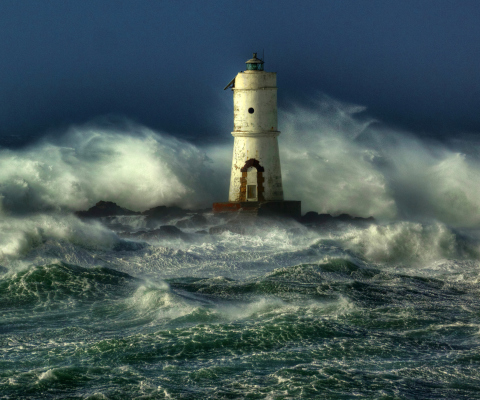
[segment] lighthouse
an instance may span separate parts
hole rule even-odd
[[[264,67],[264,62],[254,53],[252,58],[246,61],[246,70],[239,72],[225,88],[231,88],[233,92],[234,114],[233,133],[234,140],[228,203],[214,203],[213,212],[235,211],[242,209],[246,211],[255,211],[259,214],[266,213],[283,214],[299,218],[301,210],[300,201],[284,201],[278,139],[279,133],[277,125],[277,85],[275,72],[265,72]]]

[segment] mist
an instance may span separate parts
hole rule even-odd
[[[143,126],[131,123],[118,128],[107,128],[93,125],[73,126],[59,137],[46,137],[34,146],[21,150],[0,150],[0,173],[1,205],[3,213],[17,215],[42,211],[71,211],[89,208],[100,200],[113,201],[125,207],[139,211],[159,205],[175,205],[188,208],[209,202],[215,191],[211,178],[210,161],[203,151],[189,143],[160,132],[155,132]]]
[[[386,126],[370,117],[365,107],[346,103],[321,95],[308,106],[295,104],[279,112],[281,133],[279,137],[285,200],[302,200],[302,212],[313,211],[335,215],[343,213],[363,217],[372,216],[381,221],[403,220],[438,221],[454,227],[477,227],[480,223],[480,184],[480,163],[476,139],[462,140],[462,136],[447,144],[419,138],[410,133]],[[89,208],[100,200],[113,201],[123,207],[138,211],[161,205],[195,208],[210,207],[213,202],[227,200],[233,138],[230,145],[195,145],[135,123],[128,122],[116,127],[94,123],[72,126],[59,135],[47,135],[35,145],[19,150],[0,149],[0,211],[3,215],[18,216],[42,212],[68,212]]]
[[[281,128],[280,143],[283,179],[286,198],[302,200],[302,209],[337,215],[343,213],[364,217],[373,216],[380,220],[404,219],[425,222],[434,220],[458,227],[474,227],[480,225],[480,159],[478,149],[478,140],[469,135],[457,135],[456,140],[446,143],[417,137],[411,133],[393,128],[371,118],[364,107],[335,100],[321,94],[311,107],[292,106],[289,111],[281,112]]]

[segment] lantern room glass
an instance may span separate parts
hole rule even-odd
[[[255,70],[262,71],[264,70],[263,63],[248,63],[247,66],[247,70]]]

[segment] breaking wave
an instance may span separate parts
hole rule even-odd
[[[119,242],[118,237],[111,231],[99,223],[95,222],[89,223],[83,222],[71,215],[36,214],[27,218],[11,217],[3,217],[0,223],[0,261],[7,259],[13,259],[24,256],[37,247],[42,246],[47,240],[65,241],[77,246],[93,250],[110,249]]]
[[[480,163],[476,140],[459,137],[447,144],[421,138],[382,125],[367,116],[364,107],[347,104],[322,96],[313,106],[294,106],[280,113],[282,134],[279,138],[286,199],[302,200],[303,213],[310,210],[335,215],[343,213],[364,217],[374,216],[378,220],[408,220],[420,222],[438,221],[453,227],[478,227],[480,223]],[[113,201],[123,207],[140,211],[159,205],[174,205],[186,208],[209,207],[213,201],[224,201],[227,197],[232,145],[197,146],[131,122],[117,127],[93,124],[70,127],[63,135],[45,137],[35,145],[19,150],[0,149],[0,211],[1,215],[22,216],[34,213],[69,212],[88,208],[100,200]]]
[[[352,229],[342,234],[340,241],[345,248],[351,250],[356,254],[371,263],[400,263],[406,265],[424,265],[429,262],[445,259],[480,259],[480,247],[478,239],[451,230],[441,223],[424,224],[409,222],[398,222],[393,224],[383,225],[372,225],[365,229]]]
[[[203,151],[188,143],[132,123],[123,128],[108,128],[91,125],[70,128],[63,136],[55,138],[45,138],[38,144],[22,150],[0,150],[0,207],[4,214],[22,215],[33,212],[86,209],[100,200],[113,201],[133,210],[143,210],[159,205],[175,205],[185,207],[195,207],[208,201],[217,192],[212,182],[208,159]]]
[[[478,140],[456,134],[455,141],[444,143],[418,138],[409,133],[387,127],[366,116],[364,107],[339,102],[322,95],[312,108],[295,106],[290,110],[282,113],[280,144],[285,191],[289,197],[302,200],[304,209],[337,215],[343,213],[365,217],[372,215],[378,219],[412,219],[422,221],[437,220],[453,226],[479,227],[480,223],[480,159],[478,151],[471,150],[479,147]]]
[[[232,146],[198,147],[135,124],[116,128],[94,125],[72,127],[61,136],[43,138],[38,144],[21,150],[0,149],[0,297],[2,356],[1,392],[8,398],[123,398],[127,397],[164,398],[303,398],[359,396],[363,398],[470,398],[479,392],[478,349],[480,230],[479,161],[472,142],[435,143],[387,128],[363,116],[365,109],[323,98],[313,108],[295,107],[284,113],[280,143],[286,197],[303,201],[303,210],[377,218],[377,222],[341,219],[320,225],[270,220],[246,227],[244,234],[227,231],[216,235],[205,234],[208,227],[225,224],[228,217],[203,213],[201,228],[173,216],[149,223],[144,215],[119,216],[92,221],[80,220],[72,212],[105,200],[138,211],[161,205],[204,207],[226,198]],[[176,236],[162,235],[162,224],[175,225]]]

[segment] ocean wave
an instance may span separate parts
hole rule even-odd
[[[159,205],[174,205],[186,207],[194,207],[210,199],[211,193],[216,193],[216,185],[212,183],[212,171],[209,167],[209,161],[204,152],[191,144],[135,124],[131,123],[124,127],[108,128],[93,124],[71,127],[62,136],[45,138],[35,145],[22,150],[0,150],[0,210],[4,213],[23,215],[33,212],[86,209],[100,200],[110,200],[134,210],[143,210]]]
[[[110,249],[120,242],[120,239],[111,231],[99,223],[94,221],[85,223],[72,215],[50,214],[37,214],[24,217],[3,216],[0,222],[0,261],[6,261],[26,256],[32,250],[43,245],[48,240],[63,240],[78,246],[94,250],[106,249]]]
[[[392,263],[408,265],[418,265],[423,263],[447,259],[480,259],[480,241],[472,239],[468,239],[463,235],[457,234],[442,223],[423,224],[403,221],[385,225],[371,225],[365,229],[350,228],[337,239],[344,248],[352,251],[368,262],[379,263]]]
[[[231,279],[221,276],[200,278],[189,275],[163,280],[138,279],[105,268],[83,268],[70,265],[33,266],[29,270],[3,276],[0,281],[9,285],[0,287],[1,300],[14,298],[2,311],[2,315],[16,314],[2,324],[3,370],[0,381],[4,393],[12,398],[37,397],[43,392],[52,397],[71,397],[81,392],[84,397],[101,393],[108,397],[143,396],[157,398],[168,392],[173,397],[184,397],[188,383],[188,398],[219,397],[242,397],[246,393],[267,398],[273,393],[281,397],[314,397],[320,393],[344,396],[355,391],[366,397],[379,397],[386,387],[410,398],[415,393],[427,393],[429,397],[469,397],[478,390],[478,369],[471,366],[478,352],[478,289],[464,283],[453,283],[440,279],[403,274],[350,257],[338,258],[325,257],[322,261],[285,266],[244,279]],[[467,385],[461,393],[456,389],[459,379]]]
[[[5,309],[30,307],[41,308],[64,308],[74,307],[79,302],[90,302],[115,298],[131,291],[129,284],[136,280],[128,274],[102,267],[92,268],[87,268],[66,264],[55,264],[51,265],[33,266],[25,270],[4,275],[0,280],[0,308]]]
[[[480,185],[476,184],[480,175],[480,157],[472,148],[478,148],[478,140],[457,133],[455,141],[441,143],[430,139],[418,138],[414,134],[389,127],[369,117],[364,107],[341,102],[322,95],[309,106],[294,105],[287,111],[280,113],[282,134],[279,139],[285,195],[289,198],[302,200],[304,211],[310,210],[337,215],[344,213],[364,217],[374,216],[378,220],[414,219],[428,221],[435,220],[457,227],[480,227]]]
[[[336,215],[344,213],[364,217],[374,216],[378,220],[390,221],[395,220],[439,221],[453,227],[479,227],[480,186],[474,184],[480,174],[480,158],[472,149],[479,146],[473,138],[460,135],[454,141],[442,143],[416,137],[411,133],[386,126],[368,117],[364,107],[344,103],[321,95],[310,107],[295,105],[281,113],[282,134],[280,140],[284,190],[286,198],[302,200],[304,212],[309,210]],[[212,202],[223,200],[228,192],[228,178],[231,166],[231,145],[195,145],[131,122],[118,126],[107,126],[96,123],[74,126],[55,136],[44,137],[35,145],[19,150],[0,149],[0,212],[4,215],[25,215],[38,212],[67,211],[86,209],[100,200],[113,201],[123,207],[138,211],[161,205],[174,205],[189,208],[209,207]],[[143,224],[140,220],[131,221],[138,228]]]

